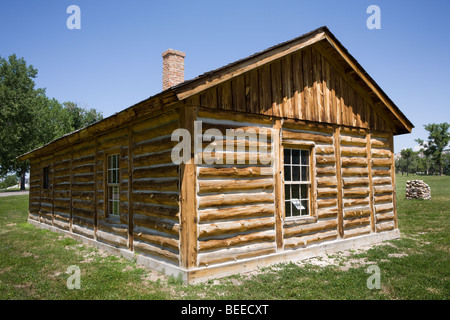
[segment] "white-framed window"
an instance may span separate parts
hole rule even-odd
[[[119,176],[120,172],[119,167],[119,154],[113,154],[108,156],[107,179],[108,206],[108,215],[119,216]]]
[[[310,196],[311,192],[310,163],[310,149],[301,149],[283,148],[284,156],[284,194],[285,218],[308,216],[310,215]]]

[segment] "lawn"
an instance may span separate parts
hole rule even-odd
[[[377,246],[327,255],[297,263],[281,264],[249,274],[239,275],[195,285],[185,285],[178,279],[164,276],[124,259],[108,254],[52,232],[36,228],[26,223],[28,196],[13,196],[0,198],[0,299],[34,299],[83,299],[87,300],[110,299],[277,299],[380,299],[384,300],[401,299],[431,299],[448,300],[450,296],[450,261],[449,257],[450,239],[450,177],[397,176],[398,219],[402,237]],[[405,200],[405,182],[410,179],[421,179],[430,185],[432,192],[432,201]],[[368,289],[367,282],[371,274],[367,272],[369,265],[376,265],[380,273],[380,288]],[[69,289],[66,282],[72,274],[67,272],[70,266],[77,266],[80,271],[80,289]]]

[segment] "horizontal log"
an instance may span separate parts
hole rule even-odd
[[[317,188],[317,196],[318,198],[323,197],[327,197],[336,196],[338,191],[337,192],[337,188]]]
[[[172,206],[177,206],[179,197],[178,193],[171,193],[149,192],[133,192],[133,201],[147,203],[158,204]],[[121,198],[122,200],[122,195]]]
[[[316,234],[299,237],[295,237],[289,238],[284,240],[284,248],[287,248],[292,249],[301,246],[306,246],[310,244],[319,242],[324,241],[337,239],[338,234],[336,230],[332,230],[324,232],[323,232]]]
[[[92,210],[85,209],[74,207],[73,206],[72,211],[73,216],[78,216],[86,218],[93,218],[93,214],[94,214]]]
[[[389,169],[384,169],[386,170],[380,169],[374,169],[372,170],[372,174],[375,178],[375,176],[390,176],[391,172]]]
[[[288,228],[284,228],[284,236],[285,238],[297,236],[302,235],[309,233],[325,231],[326,230],[333,229],[337,228],[337,220],[332,220],[328,221],[320,221],[315,223],[303,225],[299,225],[294,227]]]
[[[218,121],[213,119],[221,120],[225,119],[229,119],[230,121],[237,122],[242,122],[246,123],[251,122],[257,124],[261,124],[272,125],[272,119],[264,116],[252,115],[252,114],[237,112],[233,112],[225,110],[224,111],[215,109],[213,110],[205,108],[200,108],[198,111],[198,118],[206,118],[201,120],[205,123],[213,123]]]
[[[301,132],[296,132],[287,130],[283,130],[282,133],[282,139],[285,140],[310,140],[310,141],[326,143],[331,144],[333,143],[333,137],[330,135],[324,135],[311,133]]]
[[[384,148],[388,148],[390,147],[389,140],[386,138],[382,138],[372,137],[371,140],[371,146],[373,147]]]
[[[145,131],[153,131],[159,127],[163,126],[171,122],[179,119],[179,114],[178,110],[172,110],[162,113],[157,116],[145,119],[132,125],[133,132],[133,136],[137,136],[140,132]]]
[[[88,164],[85,164],[80,166],[76,166],[72,167],[72,172],[73,176],[75,174],[89,173],[93,173],[94,171],[94,164],[92,163]]]
[[[168,179],[159,179],[137,180],[133,180],[133,190],[159,191],[178,191],[178,178],[172,178]]]
[[[198,254],[198,262],[199,266],[207,266],[213,264],[225,262],[230,261],[236,261],[242,259],[265,255],[276,252],[276,244],[273,242],[265,242],[263,243],[259,243],[241,246],[242,247],[236,247],[228,248],[210,252]]]
[[[325,176],[327,177],[317,177],[316,179],[318,188],[319,187],[326,187],[337,186],[337,181],[336,177],[331,177]]]
[[[341,157],[341,163],[343,167],[365,166],[369,165],[368,164],[367,158],[359,157],[351,157],[353,158],[345,157]]]
[[[340,150],[342,156],[366,156],[367,154],[367,150],[366,148],[356,147],[349,147],[341,146]]]
[[[110,140],[111,140],[125,136],[128,134],[128,128],[125,127],[117,130],[111,131],[108,132],[98,136],[98,142],[100,145],[104,142]]]
[[[394,221],[390,222],[386,222],[380,223],[375,225],[376,228],[376,232],[382,232],[392,230],[396,227],[395,226]]]
[[[236,179],[224,180],[226,179],[218,180],[198,180],[199,189],[198,194],[206,193],[212,193],[233,191],[262,189],[263,190],[272,190],[274,182],[272,178],[266,179]]]
[[[372,165],[376,167],[380,167],[391,166],[392,162],[392,160],[391,159],[379,158],[373,158],[372,161]]]
[[[120,236],[119,235],[106,232],[99,230],[97,230],[97,238],[99,242],[104,242],[116,247],[123,247],[127,248],[128,246],[128,238]]]
[[[165,151],[169,149],[173,149],[178,143],[178,141],[171,141],[171,137],[167,137],[162,139],[154,140],[137,145],[135,147],[133,150],[133,155],[137,155],[145,153],[155,153]]]
[[[243,234],[221,239],[201,240],[198,243],[199,252],[208,250],[228,248],[236,246],[249,245],[247,244],[260,243],[273,242],[275,239],[275,230],[267,230],[265,231],[257,232],[249,234]]]
[[[93,182],[89,182],[85,183],[72,183],[71,188],[72,191],[90,191],[95,189],[95,186]]]
[[[268,167],[227,167],[218,166],[214,167],[198,167],[198,178],[214,178],[225,177],[223,178],[230,177],[228,178],[237,177],[256,177],[267,176],[267,173],[272,173],[272,168]]]
[[[320,156],[322,155],[316,155],[315,160],[317,165],[321,165],[332,164],[332,165],[336,163],[336,159],[334,155]]]
[[[273,230],[275,224],[274,217],[267,217],[265,218],[251,219],[232,221],[220,222],[205,224],[199,224],[198,229],[198,235],[199,239],[207,237],[212,237],[220,235],[233,233],[246,232],[265,229],[272,228]]]
[[[274,204],[263,204],[259,205],[246,205],[237,207],[225,208],[209,209],[199,210],[199,222],[216,221],[226,219],[238,219],[254,217],[258,217],[270,216],[274,214],[275,208]]]
[[[171,121],[173,122],[165,123],[165,124],[158,127],[153,128],[149,130],[143,131],[136,133],[133,134],[133,137],[134,143],[138,143],[149,140],[159,137],[167,135],[171,135],[175,130],[179,128],[179,124],[178,121]]]
[[[359,206],[369,205],[369,198],[344,198],[343,201],[344,207]]]
[[[220,136],[224,138],[224,139],[228,138],[236,140],[241,139],[252,139],[265,141],[269,142],[272,138],[273,134],[272,128],[268,127],[249,126],[245,124],[240,125],[238,124],[223,124],[203,122],[202,125],[202,133],[205,137],[209,135],[206,131],[211,129],[220,131]],[[210,131],[209,133],[215,133]]]
[[[387,212],[395,210],[394,209],[393,203],[389,203],[385,204],[382,204],[373,206],[375,207],[375,212],[378,213],[382,213]]]
[[[362,178],[358,178],[360,177],[354,178],[344,177],[343,180],[343,186],[346,188],[360,186],[368,186],[369,184],[369,178],[364,177]]]
[[[372,226],[368,225],[363,227],[358,227],[350,229],[345,229],[344,232],[344,237],[342,238],[346,239],[349,238],[363,235],[368,234],[371,232],[371,227]]]
[[[196,154],[199,164],[206,164],[213,165],[217,164],[240,165],[268,165],[268,166],[272,163],[274,158],[273,154],[267,153],[262,154],[262,153],[235,152],[234,153],[218,152],[210,152],[202,153],[200,152]]]
[[[393,188],[392,185],[388,185],[386,186],[375,186],[373,187],[375,195],[387,193],[391,193],[393,192]]]
[[[317,166],[316,169],[316,173],[318,176],[323,175],[336,175],[336,168],[333,166]]]
[[[366,138],[351,136],[341,135],[340,137],[340,141],[341,145],[361,146],[363,146],[365,147],[367,143],[367,139]]]
[[[148,155],[134,156],[133,159],[133,166],[136,167],[146,167],[155,165],[168,164],[173,164],[171,156],[172,149],[168,151],[164,151],[160,153]]]
[[[198,204],[199,208],[214,206],[239,205],[253,204],[260,203],[273,203],[274,199],[273,193],[262,192],[258,193],[252,193],[230,194],[222,194],[214,195],[202,196],[198,198]]]
[[[148,178],[169,177],[178,177],[178,166],[174,165],[169,165],[171,166],[154,167],[138,168],[133,170],[133,178],[136,179]]]
[[[370,225],[370,217],[368,216],[366,217],[362,217],[351,219],[344,219],[343,226],[344,224],[344,231],[345,233],[345,229],[350,228],[363,226]]]
[[[374,196],[374,203],[376,204],[385,203],[387,202],[392,203],[393,201],[393,196],[392,194],[388,194],[386,195],[378,195]]]
[[[134,213],[134,218],[133,216],[134,224],[137,226],[146,227],[144,228],[152,229],[163,232],[173,235],[177,235],[178,237],[179,231],[179,221],[172,220],[156,217],[151,216],[147,216],[140,214]]]
[[[317,199],[317,204],[318,208],[328,207],[332,206],[336,206],[337,204],[337,199],[335,196],[334,198],[324,199]]]
[[[345,176],[367,176],[368,174],[368,168],[366,167],[350,167],[346,168],[342,168],[342,175]]]
[[[99,219],[97,225],[99,230],[105,231],[110,233],[119,235],[123,237],[127,237],[128,235],[128,229],[127,225],[118,223],[113,223],[103,220]]]
[[[171,252],[172,251],[162,249],[154,245],[153,245],[136,240],[133,244],[134,251],[148,255],[153,256],[159,257],[167,260],[174,264],[178,265],[179,261],[179,256],[177,253]]]
[[[315,153],[318,154],[334,154],[334,148],[333,146],[323,145],[316,145],[315,148]]]
[[[372,183],[374,184],[372,185],[379,185],[388,184],[392,184],[392,180],[390,176],[388,177],[373,177]]]
[[[319,219],[321,219],[335,217],[338,215],[339,211],[340,210],[336,207],[332,207],[334,208],[325,208],[317,209],[317,215]]]
[[[140,227],[135,227],[133,230],[133,236],[135,240],[139,240],[144,242],[157,245],[163,248],[168,248],[173,251],[178,252],[179,246],[179,242],[178,237],[168,237],[167,235],[159,234],[155,234],[153,230],[150,230],[146,228]]]
[[[93,154],[89,153],[90,154],[78,157],[74,156],[72,160],[72,165],[73,167],[83,165],[89,164],[93,164],[95,160],[95,158]]]
[[[330,134],[333,133],[333,129],[332,125],[323,124],[315,123],[310,122],[296,119],[290,119],[288,118],[283,120],[283,129],[302,130],[309,130],[313,132],[324,133]]]
[[[94,203],[93,201],[85,200],[81,200],[73,199],[72,201],[72,205],[74,208],[78,208],[85,209],[89,211],[93,211],[94,209]]]
[[[133,202],[133,209],[134,213],[138,213],[143,215],[170,219],[175,220],[179,220],[179,207],[177,206],[172,207],[149,204],[143,203]]]
[[[358,197],[367,196],[369,195],[369,188],[365,188],[361,187],[362,188],[347,188],[349,189],[344,188],[343,191],[344,198],[356,196]]]
[[[391,220],[392,220],[396,217],[395,216],[393,212],[386,212],[388,213],[377,214],[376,217],[376,221],[377,223],[381,222],[385,222]]]
[[[390,158],[392,153],[391,153],[390,149],[373,148],[371,149],[372,157],[373,158]]]

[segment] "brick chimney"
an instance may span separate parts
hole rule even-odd
[[[162,54],[163,60],[163,91],[171,87],[184,82],[184,63],[185,53],[183,52],[171,49],[169,49]]]

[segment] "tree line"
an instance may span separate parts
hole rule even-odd
[[[61,103],[54,98],[47,97],[44,88],[37,88],[34,80],[37,76],[38,70],[31,65],[27,65],[24,59],[13,54],[6,58],[0,57],[0,180],[12,174],[18,175],[21,181],[21,189],[25,187],[25,173],[29,171],[29,161],[18,161],[16,157],[42,146],[66,134],[84,127],[103,119],[102,113],[93,108],[84,108],[79,106],[74,102],[69,101]],[[14,180],[10,177],[8,181]]]
[[[401,150],[400,155],[396,160],[396,172],[404,174],[415,173],[427,174],[450,175],[450,150],[447,150],[450,140],[449,123],[445,122],[444,123],[434,124],[436,123],[430,124],[424,126],[429,133],[427,142],[421,139],[414,140],[420,145],[420,151],[413,151],[413,149],[409,148]]]

